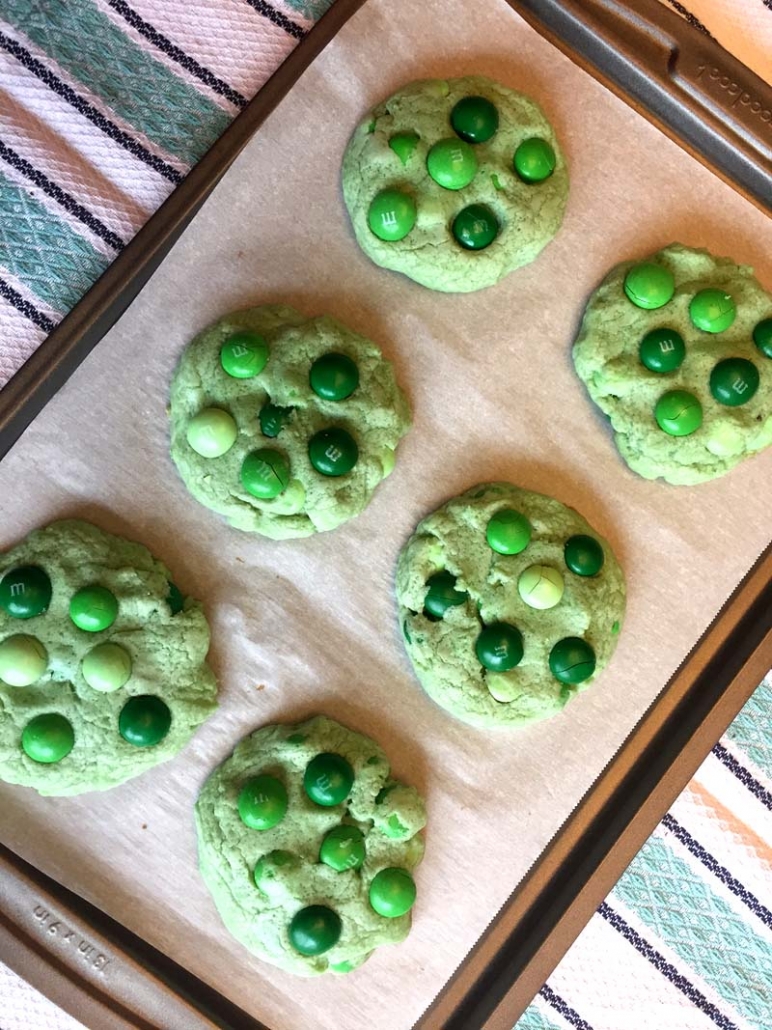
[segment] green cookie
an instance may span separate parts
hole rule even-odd
[[[519,726],[557,714],[576,691],[584,690],[607,664],[614,652],[625,609],[625,579],[608,543],[576,511],[550,498],[502,482],[477,486],[451,500],[423,519],[399,556],[395,587],[406,649],[423,688],[439,704],[461,720],[477,726]]]
[[[22,543],[0,557],[0,779],[36,788],[42,795],[65,795],[108,789],[175,755],[216,707],[216,683],[205,659],[209,644],[209,629],[199,603],[183,597],[171,581],[169,571],[142,546],[111,535],[84,521],[60,521],[30,534]]]
[[[357,127],[345,153],[342,171],[343,193],[359,246],[378,265],[401,272],[422,285],[443,292],[469,292],[493,285],[510,272],[534,260],[560,228],[567,200],[569,175],[553,130],[536,101],[485,77],[471,76],[457,79],[417,81],[406,86],[377,106]]]
[[[171,455],[187,487],[199,502],[225,516],[233,527],[277,539],[308,536],[317,531],[330,530],[362,512],[377,486],[393,470],[396,446],[411,424],[408,403],[396,382],[392,366],[374,344],[327,316],[308,319],[288,306],[268,305],[230,314],[199,334],[183,353],[171,386]]]
[[[690,485],[715,478],[772,443],[772,300],[753,276],[752,269],[702,251],[674,244],[638,262],[626,262],[613,269],[590,299],[573,352],[575,366],[591,397],[610,420],[618,450],[631,469],[647,479],[661,478],[675,485]]]
[[[348,972],[362,964],[379,945],[402,941],[409,933],[415,890],[411,873],[423,857],[424,845],[420,832],[426,822],[424,802],[414,789],[390,779],[387,757],[373,741],[321,715],[299,724],[266,726],[246,737],[206,781],[196,805],[200,870],[228,930],[253,953],[289,972],[304,975]]]

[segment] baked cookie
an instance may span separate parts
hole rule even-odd
[[[347,973],[363,963],[379,945],[402,941],[409,933],[416,892],[412,872],[423,857],[424,843],[419,833],[426,823],[424,803],[416,790],[391,779],[386,755],[372,740],[320,715],[300,724],[266,726],[246,737],[206,781],[196,805],[200,870],[228,930],[253,953],[289,972],[304,975]]]
[[[444,292],[469,292],[493,285],[510,272],[534,260],[560,228],[568,196],[568,173],[555,134],[537,102],[520,93],[481,76],[417,81],[402,88],[370,112],[356,129],[344,155],[342,174],[343,193],[359,246],[377,265],[402,272],[425,287]]]
[[[288,306],[268,305],[229,314],[198,335],[183,353],[171,386],[171,455],[187,487],[198,501],[224,516],[236,528],[277,539],[307,536],[317,531],[330,530],[363,511],[376,487],[393,470],[396,446],[411,424],[409,406],[395,379],[393,369],[377,346],[328,316],[307,318]]]
[[[209,644],[209,629],[199,603],[181,595],[165,566],[144,547],[104,532],[87,522],[69,519],[35,531],[0,558],[0,780],[33,787],[45,795],[69,795],[110,788],[175,755],[216,707],[216,683],[205,659]]]
[[[521,725],[557,714],[576,691],[586,689],[613,656],[625,609],[625,579],[609,545],[577,512],[554,499],[501,482],[476,486],[440,507],[421,522],[399,556],[396,578],[397,600],[406,649],[422,686],[436,702],[464,722],[483,727]]]
[[[752,268],[674,243],[640,262],[626,262],[613,269],[590,299],[573,352],[574,365],[594,401],[611,421],[618,450],[631,469],[649,480],[659,477],[672,484],[689,485],[716,478],[772,443],[772,298],[752,275]]]

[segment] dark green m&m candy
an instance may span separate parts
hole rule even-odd
[[[570,684],[578,684],[589,678],[595,672],[596,660],[594,651],[590,645],[582,639],[577,637],[567,637],[557,642],[552,649],[549,656],[549,667],[553,674],[560,682]]]
[[[307,956],[321,955],[335,946],[340,938],[342,927],[340,917],[332,910],[325,906],[313,905],[300,910],[293,918],[289,927],[289,938],[292,945],[300,954]]]
[[[460,211],[456,216],[452,224],[452,231],[455,238],[462,247],[469,250],[481,250],[493,243],[499,233],[499,225],[497,217],[487,205],[479,204],[472,204]]]
[[[739,406],[749,401],[757,392],[759,384],[759,372],[753,363],[745,359],[739,358],[728,358],[718,363],[710,373],[710,388],[712,396],[720,403],[727,406]]]
[[[753,331],[753,340],[759,350],[768,358],[772,358],[772,318],[768,318],[759,322],[755,327]]]
[[[251,330],[244,329],[235,332],[229,336],[221,348],[220,359],[223,370],[232,377],[240,379],[252,378],[262,372],[268,360],[269,354],[268,344],[264,337]]]
[[[320,849],[320,861],[338,872],[361,867],[366,856],[366,852],[363,833],[355,826],[349,825],[340,825],[329,831],[325,836]]]
[[[371,882],[369,890],[369,899],[371,907],[380,915],[389,918],[396,918],[405,914],[411,909],[416,899],[416,887],[412,877],[408,871],[397,867],[389,867],[378,872]]]
[[[662,395],[657,402],[655,408],[655,418],[660,428],[669,435],[678,437],[689,435],[697,430],[702,423],[702,406],[697,397],[687,391],[679,390],[673,390]]]
[[[308,449],[309,458],[314,468],[323,475],[333,477],[341,476],[351,471],[358,460],[359,453],[357,443],[348,432],[340,428],[330,428],[318,432],[309,440]]]
[[[258,418],[262,434],[267,437],[272,438],[277,437],[283,428],[290,422],[294,409],[291,407],[284,407],[272,404],[270,402],[261,408]]]
[[[556,164],[556,157],[553,147],[544,139],[537,137],[533,137],[523,141],[516,150],[514,156],[514,167],[520,179],[527,183],[532,184],[540,183],[550,177],[554,171]]]
[[[252,452],[246,456],[241,466],[240,477],[244,489],[251,495],[260,499],[271,499],[279,495],[287,487],[290,477],[289,463],[283,454],[273,449],[264,448]]]
[[[303,784],[308,797],[315,803],[324,807],[331,807],[339,804],[347,798],[352,788],[355,778],[353,769],[347,760],[341,756],[333,753],[326,752],[318,755],[310,761],[305,770]]]
[[[372,232],[380,239],[387,242],[396,242],[406,237],[415,225],[417,215],[415,202],[412,196],[394,188],[381,190],[371,202],[368,212],[368,224]]]
[[[359,373],[356,363],[344,353],[330,352],[317,358],[311,366],[310,375],[310,385],[314,392],[320,397],[326,400],[339,401],[346,399],[356,390],[359,382]]]
[[[498,553],[506,555],[514,555],[523,551],[529,544],[532,533],[532,528],[530,522],[523,514],[512,509],[501,509],[492,516],[486,527],[486,537],[489,547]]]
[[[33,761],[43,764],[51,764],[59,762],[71,752],[74,746],[74,732],[71,723],[63,716],[57,713],[46,713],[37,716],[28,722],[22,733],[21,742],[22,749]]]
[[[174,582],[168,581],[168,592],[166,600],[172,615],[175,615],[182,611],[184,606],[184,598],[182,593]]]
[[[697,328],[710,333],[719,333],[729,328],[734,322],[736,315],[736,306],[733,298],[722,290],[713,288],[700,290],[691,300],[689,306],[689,312],[692,323]]]
[[[419,136],[414,132],[404,132],[393,135],[389,140],[389,146],[393,152],[397,155],[403,166],[407,165],[419,141]]]
[[[639,357],[642,364],[651,371],[658,373],[667,373],[678,369],[684,361],[686,351],[683,338],[677,331],[667,328],[660,328],[649,331],[642,339],[639,348]]]
[[[101,585],[92,585],[82,588],[75,593],[71,599],[69,607],[70,618],[78,628],[87,632],[99,632],[110,627],[114,623],[118,613],[118,601],[111,591]]]
[[[675,282],[673,273],[663,266],[649,262],[645,262],[634,266],[627,272],[624,282],[624,291],[629,300],[638,307],[649,310],[660,308],[671,300],[675,291]]]
[[[475,649],[478,660],[486,669],[495,672],[504,672],[517,666],[522,659],[524,651],[522,634],[515,626],[502,622],[490,624],[484,628],[477,638],[475,645]]]
[[[484,143],[492,137],[498,129],[499,117],[497,109],[492,102],[482,96],[468,96],[457,102],[451,112],[450,121],[455,132],[465,141],[472,144]]]
[[[473,148],[465,141],[454,138],[439,141],[431,147],[427,156],[427,169],[432,179],[445,189],[452,190],[462,189],[472,181],[477,171],[477,160]]]
[[[52,593],[52,586],[49,577],[41,568],[34,566],[22,566],[9,571],[0,581],[0,607],[10,616],[17,619],[28,619],[44,613],[50,604]]]
[[[268,830],[278,824],[285,816],[288,806],[287,792],[283,783],[276,777],[269,775],[259,775],[248,780],[242,787],[238,797],[237,806],[241,821],[252,830]]]
[[[153,695],[137,695],[127,701],[119,714],[119,731],[124,740],[137,747],[155,746],[165,738],[171,728],[172,716],[170,710],[162,699]]]
[[[604,561],[604,552],[600,543],[593,537],[582,534],[577,534],[568,539],[564,547],[564,557],[568,568],[577,575],[585,577],[591,577],[597,575],[603,567]]]
[[[424,612],[431,618],[438,620],[443,618],[448,608],[464,604],[468,597],[467,593],[456,589],[456,577],[446,569],[430,576],[426,581],[427,591],[424,602]]]

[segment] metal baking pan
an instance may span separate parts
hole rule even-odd
[[[461,966],[416,1025],[427,1030],[511,1027],[638,849],[772,664],[772,548],[768,548],[726,605]],[[635,11],[611,0],[508,0],[532,26],[763,209],[772,210],[772,90],[708,38],[699,35],[655,0],[635,0]],[[0,958],[93,1028],[259,1028],[262,1024],[90,904],[0,847]],[[365,0],[338,0],[88,294],[0,393],[0,457],[4,454],[136,296],[237,154],[317,55]]]

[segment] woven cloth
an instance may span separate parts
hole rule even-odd
[[[95,280],[323,13],[329,0],[107,0],[0,0],[0,387],[10,377]],[[764,681],[519,1022],[516,1030],[735,1030],[772,1030],[772,680]],[[772,0],[689,0],[688,5],[665,0],[700,32],[707,32],[772,83]],[[3,1030],[74,1030],[76,1025],[0,964],[0,1004]]]

